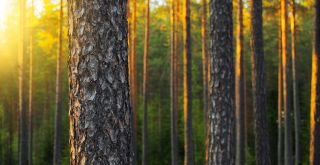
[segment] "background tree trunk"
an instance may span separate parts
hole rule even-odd
[[[25,39],[25,9],[26,5],[25,0],[20,0],[19,3],[20,18],[19,24],[20,22],[19,31],[19,48],[18,52],[19,56],[18,58],[19,72],[19,103],[19,165],[23,165],[28,164],[28,132],[27,127],[28,129],[27,118],[26,102],[25,93],[26,95],[25,86],[26,88],[25,81],[25,50],[24,52],[25,47],[24,43]]]
[[[262,0],[251,0],[251,51],[252,78],[253,98],[253,107],[255,114],[255,128],[256,136],[255,140],[256,156],[256,164],[263,165],[267,165],[271,164],[269,154],[269,139],[267,122],[266,101],[265,76],[264,60],[263,41],[263,37],[262,4]]]
[[[70,164],[74,165],[81,164],[88,164],[123,165],[132,164],[133,155],[132,152],[132,114],[130,109],[129,86],[128,82],[127,21],[126,0],[120,1],[105,1],[97,4],[92,0],[81,3],[75,0],[69,0],[69,42],[70,46],[69,65],[69,79],[70,93],[69,97],[70,137]]]
[[[299,146],[300,140],[300,136],[299,138],[300,130],[300,113],[298,100],[298,96],[296,72],[296,47],[295,45],[296,41],[295,14],[295,0],[290,0],[290,9],[291,15],[290,19],[291,25],[291,36],[292,62],[292,68],[293,96],[293,106],[295,117],[295,164],[298,165],[300,164],[300,144]]]
[[[206,122],[207,111],[208,109],[208,69],[208,67],[207,42],[207,3],[206,1],[208,0],[202,0],[202,28],[201,32],[202,36],[202,72],[203,90],[203,111],[205,118],[204,118]]]
[[[244,49],[243,44],[244,46],[243,40],[244,42],[243,29],[243,2],[242,0],[238,0],[237,22],[237,30],[236,51],[236,66],[235,83],[236,115],[236,164],[239,165],[244,165],[245,163],[245,143],[244,138],[245,134],[244,129],[244,119],[245,115],[244,110],[244,73]]]
[[[192,61],[191,54],[191,43],[190,10],[190,0],[184,0],[184,13],[183,17],[184,49],[184,61],[183,65],[184,71],[183,75],[184,93],[183,97],[184,101],[184,123],[185,135],[184,133],[185,145],[184,147],[185,151],[185,155],[184,164],[186,165],[190,165],[194,164],[194,155],[192,137],[192,90],[191,86],[192,80],[192,66],[191,59]]]
[[[134,159],[133,163],[137,164],[138,160],[137,134],[138,130],[137,115],[137,110],[136,106],[137,102],[137,84],[136,63],[136,59],[137,31],[137,0],[133,0],[132,3],[133,7],[132,16],[132,37],[131,51],[130,64],[130,75],[131,95],[131,104],[133,116],[133,142],[136,144],[133,146],[134,154]]]
[[[146,15],[145,22],[145,43],[144,47],[143,66],[143,110],[144,108],[143,115],[143,137],[142,142],[143,140],[143,152],[142,165],[147,165],[148,163],[148,95],[147,97],[148,91],[148,64],[149,44],[149,28],[150,22],[149,24],[150,10],[150,0],[146,0]]]
[[[62,83],[61,85],[62,70],[61,66],[62,60],[62,48],[63,28],[63,0],[60,0],[60,9],[59,28],[59,34],[58,53],[57,59],[56,74],[56,102],[55,121],[54,141],[54,149],[53,164],[56,165],[60,165],[61,163],[61,134],[62,130],[61,125],[62,120],[61,111],[62,107],[61,98],[61,93]]]
[[[34,163],[32,162],[33,156],[33,25],[34,7],[34,0],[32,0],[31,3],[31,16],[30,21],[31,25],[30,40],[30,45],[29,65],[29,101],[28,105],[29,113],[29,122],[28,126],[29,134],[29,141],[28,162],[29,160],[28,164],[31,165]]]
[[[312,72],[311,93],[311,114],[310,112],[311,120],[311,125],[310,129],[311,133],[310,140],[310,165],[316,165],[320,164],[320,89],[319,84],[320,80],[319,75],[320,71],[319,71],[320,49],[320,0],[316,0],[315,5],[315,29],[313,37],[314,37],[313,45],[312,64]]]
[[[283,94],[284,102],[283,100],[284,107],[284,111],[285,115],[284,120],[284,149],[285,153],[284,157],[285,161],[285,165],[291,165],[292,163],[292,153],[291,126],[291,110],[289,109],[288,84],[288,73],[288,66],[287,61],[288,63],[287,42],[287,24],[288,20],[287,11],[287,0],[281,0],[281,20],[282,48],[282,65],[283,85]]]
[[[282,39],[281,32],[281,17],[279,20],[279,25],[278,44],[278,51],[279,55],[278,70],[278,130],[277,149],[277,153],[278,159],[277,157],[278,165],[283,165],[283,161],[282,152],[283,151],[282,146],[283,137],[282,136],[282,117],[283,99],[283,91],[282,86],[283,88],[282,71],[282,48],[281,41],[282,43],[281,37]],[[279,10],[279,15],[281,15],[281,10]]]
[[[235,115],[234,94],[234,73],[233,50],[233,31],[232,8],[232,1],[220,1],[210,0],[210,18],[211,22],[210,25],[211,29],[210,33],[211,41],[211,55],[210,62],[211,72],[210,91],[211,95],[210,100],[210,113],[208,118],[210,124],[209,133],[209,142],[208,165],[230,165],[235,164],[235,152],[234,148],[235,142],[234,119]]]
[[[178,165],[178,113],[178,99],[177,90],[178,92],[177,85],[177,56],[177,36],[176,31],[177,25],[176,17],[177,19],[176,8],[177,10],[176,5],[177,1],[176,0],[172,0],[171,3],[171,72],[171,82],[170,86],[171,102],[171,158],[171,164],[174,165]]]

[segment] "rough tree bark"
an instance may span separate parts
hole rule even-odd
[[[57,54],[56,74],[56,103],[55,118],[55,122],[54,141],[54,147],[53,164],[56,165],[60,165],[61,163],[61,137],[62,127],[61,129],[62,123],[62,117],[61,110],[62,112],[61,92],[62,86],[61,82],[62,74],[62,67],[61,69],[62,63],[62,50],[63,30],[63,0],[60,0],[60,4],[59,33],[58,53]]]
[[[70,49],[69,62],[69,107],[70,129],[70,164],[74,165],[81,164],[88,164],[123,165],[132,164],[133,155],[131,142],[132,134],[132,114],[130,106],[128,75],[128,54],[127,21],[126,0],[120,1],[99,1],[89,0],[85,1],[69,0],[69,45]]]
[[[19,77],[18,76],[19,92],[19,165],[24,165],[28,164],[28,131],[26,103],[25,93],[26,95],[25,86],[26,88],[25,79],[25,54],[24,47],[25,49],[24,43],[25,39],[24,34],[25,36],[25,4],[26,6],[25,0],[19,0],[19,12],[20,10],[19,19],[19,40],[18,57]]]
[[[142,138],[143,146],[142,165],[147,165],[148,163],[148,94],[148,65],[149,45],[149,28],[150,22],[149,24],[150,10],[150,0],[146,0],[146,7],[145,30],[145,42],[144,47],[143,66],[143,136]]]
[[[290,9],[291,15],[290,19],[291,31],[291,46],[292,54],[291,52],[292,58],[292,71],[293,99],[293,107],[295,119],[295,164],[298,165],[300,164],[300,144],[299,146],[300,140],[300,136],[299,138],[300,130],[300,113],[298,101],[298,95],[296,75],[296,45],[295,47],[296,39],[296,34],[295,15],[295,0],[290,0]]]
[[[209,137],[208,165],[231,165],[235,164],[235,129],[234,120],[235,114],[234,77],[233,42],[233,31],[232,8],[232,1],[228,1],[210,0],[210,36],[211,42],[210,55],[211,53],[210,64],[211,77],[210,86],[210,113],[208,114],[209,126],[208,139]]]
[[[292,165],[292,146],[291,141],[292,143],[291,136],[291,110],[289,109],[288,84],[288,63],[287,42],[287,26],[288,22],[287,9],[287,0],[281,0],[281,32],[282,38],[281,36],[282,48],[282,66],[283,86],[283,98],[284,114],[285,112],[284,119],[284,153],[285,151],[284,158],[284,164],[287,165]]]
[[[262,4],[262,0],[251,0],[251,54],[252,76],[253,100],[253,107],[255,114],[255,128],[256,136],[255,140],[256,156],[256,164],[263,165],[267,165],[271,164],[269,154],[269,138],[267,124],[266,100],[265,77],[264,59],[263,44],[263,35]]]
[[[191,84],[192,76],[191,49],[191,37],[190,16],[190,0],[184,0],[183,9],[184,7],[183,20],[183,34],[184,39],[183,40],[184,44],[183,67],[184,71],[183,72],[183,80],[184,92],[183,96],[184,104],[184,127],[185,131],[184,138],[185,142],[184,143],[185,155],[184,164],[187,165],[193,165],[194,163],[194,154],[193,150],[192,133],[192,91]]]
[[[315,5],[315,24],[314,35],[312,60],[312,72],[311,93],[311,113],[310,111],[311,117],[311,127],[310,144],[310,165],[316,165],[320,164],[320,88],[319,84],[320,80],[319,76],[320,70],[319,72],[320,50],[320,0],[316,0]]]
[[[30,20],[31,26],[30,38],[29,57],[29,100],[28,105],[29,113],[28,115],[29,119],[28,123],[29,137],[29,143],[28,160],[28,164],[31,165],[33,164],[32,160],[33,156],[33,25],[34,7],[34,0],[32,0],[31,3],[31,16]]]
[[[278,61],[278,122],[278,129],[277,152],[277,157],[278,155],[277,162],[278,160],[278,165],[282,165],[283,164],[282,159],[283,161],[282,152],[282,143],[283,139],[282,134],[282,117],[283,99],[283,93],[282,86],[283,88],[282,72],[282,50],[281,41],[282,43],[281,36],[281,19],[279,19],[279,25],[278,44],[278,52],[279,56]],[[282,12],[279,12],[279,16],[281,13]]]
[[[170,74],[171,80],[170,88],[171,100],[171,164],[174,165],[178,165],[178,113],[178,96],[176,92],[177,92],[177,74],[177,47],[176,43],[177,39],[176,30],[177,26],[176,25],[177,21],[176,20],[176,5],[177,1],[173,0],[171,2],[171,53],[171,69]]]
[[[244,105],[244,72],[244,48],[243,41],[244,43],[243,28],[243,2],[242,0],[238,0],[237,22],[237,30],[236,51],[236,61],[235,66],[236,64],[235,81],[235,87],[236,119],[236,164],[239,165],[244,165],[245,163],[245,143],[244,138],[245,134],[244,129],[245,124],[244,123],[245,112]]]

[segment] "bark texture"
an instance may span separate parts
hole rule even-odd
[[[210,111],[208,119],[209,119],[209,140],[208,165],[235,165],[235,127],[234,118],[235,116],[234,75],[233,46],[233,32],[232,9],[232,1],[230,0],[223,1],[215,0],[210,0],[210,37],[211,41],[210,50],[211,55],[210,62],[211,79],[210,84]]]
[[[295,122],[295,164],[298,165],[300,164],[300,144],[299,146],[300,140],[300,113],[298,99],[298,94],[296,72],[296,34],[295,15],[295,0],[290,0],[290,9],[291,15],[290,19],[291,35],[291,42],[292,68],[292,75],[293,95],[293,106]]]
[[[191,59],[192,61],[191,54],[191,40],[190,7],[190,0],[184,0],[183,9],[184,7],[183,22],[184,49],[184,53],[183,58],[184,58],[183,67],[184,71],[183,74],[183,78],[184,92],[183,96],[184,102],[184,126],[185,132],[184,137],[185,143],[184,147],[185,151],[185,155],[184,164],[187,165],[192,165],[195,163],[194,160],[193,142],[192,139],[192,90],[191,86],[192,80],[192,66]]]
[[[62,86],[61,82],[62,74],[62,50],[63,26],[63,0],[60,0],[60,9],[59,28],[59,40],[57,57],[56,76],[56,103],[55,118],[55,122],[54,141],[54,147],[53,164],[56,165],[60,165],[61,163],[61,143],[62,121],[62,116],[61,112],[62,112],[61,92]]]
[[[255,114],[255,128],[256,136],[255,140],[256,156],[256,164],[263,165],[267,165],[271,164],[269,154],[269,139],[267,123],[266,100],[265,75],[264,61],[263,42],[263,29],[262,24],[263,26],[262,15],[262,0],[251,0],[251,54],[252,76],[253,100],[253,107]]]
[[[133,156],[132,151],[132,115],[130,105],[128,75],[128,58],[127,21],[126,0],[104,1],[99,1],[89,0],[85,1],[69,0],[69,45],[70,49],[69,62],[69,91],[70,89],[69,102],[70,134],[70,164],[74,165],[81,164],[127,165],[132,163]]]
[[[145,30],[145,42],[144,47],[143,66],[143,112],[143,140],[142,138],[143,146],[142,165],[147,165],[148,163],[148,94],[148,65],[149,45],[149,28],[150,22],[149,24],[150,10],[150,0],[146,0],[146,7]]]
[[[177,1],[173,0],[171,2],[171,51],[171,55],[170,60],[171,58],[171,72],[170,70],[171,78],[170,86],[171,102],[171,164],[174,165],[178,165],[178,99],[177,90],[178,92],[177,85],[177,75],[178,77],[177,70],[177,42],[177,38],[176,31],[177,25],[176,17],[177,19],[176,8]]]
[[[311,93],[311,123],[310,148],[310,165],[316,165],[320,164],[320,88],[319,84],[320,80],[319,75],[320,71],[319,71],[320,49],[320,0],[316,0],[315,5],[315,28],[314,35],[312,61],[312,72]]]
[[[282,38],[281,36],[282,46],[282,66],[283,86],[283,95],[284,117],[284,164],[287,165],[292,165],[293,162],[292,157],[292,151],[291,122],[291,110],[289,107],[289,102],[288,73],[288,61],[289,61],[287,49],[287,32],[288,26],[287,5],[287,0],[281,0],[281,32]]]
[[[25,4],[26,6],[25,0],[19,0],[19,9],[20,13],[19,17],[19,41],[18,56],[19,78],[18,76],[19,94],[19,165],[24,165],[28,164],[28,134],[27,113],[26,100],[25,96],[26,92],[25,87],[26,89],[25,76],[25,53],[24,49],[25,47],[24,43],[25,39],[24,34],[25,36]]]
[[[237,26],[236,55],[236,63],[235,61],[236,66],[235,83],[236,115],[236,164],[239,165],[244,165],[245,163],[245,137],[244,126],[245,128],[244,120],[245,116],[244,101],[245,96],[244,95],[244,46],[243,41],[244,43],[243,26],[243,2],[242,0],[238,0],[237,22]]]

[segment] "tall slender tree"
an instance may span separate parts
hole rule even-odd
[[[232,1],[222,1],[210,0],[210,33],[211,45],[210,49],[211,53],[210,64],[210,72],[211,76],[210,87],[210,113],[208,114],[209,126],[208,139],[209,137],[208,165],[226,165],[235,164],[235,129],[234,120],[235,114],[234,77],[233,47],[233,31],[232,8]]]
[[[119,1],[104,1],[98,4],[93,0],[89,0],[84,3],[80,3],[76,0],[69,0],[69,43],[70,47],[69,64],[69,107],[70,129],[70,164],[74,165],[79,164],[118,164],[116,165],[132,164],[132,114],[130,106],[128,75],[127,26],[127,9],[126,11],[127,0]]]
[[[28,131],[26,103],[25,93],[26,95],[25,86],[26,88],[25,81],[25,53],[24,49],[25,47],[24,43],[25,39],[25,4],[26,6],[25,0],[19,0],[19,12],[20,10],[19,19],[19,42],[18,55],[19,75],[18,79],[19,83],[19,165],[23,165],[28,164]]]
[[[184,122],[185,136],[184,134],[185,143],[184,147],[185,151],[185,155],[184,164],[186,165],[190,165],[194,164],[194,155],[192,137],[192,91],[191,87],[192,73],[191,67],[192,69],[191,56],[191,43],[190,10],[190,0],[184,0],[184,4],[183,9],[184,7],[183,20],[183,32],[184,40],[183,38],[184,46],[184,53],[183,58],[184,56],[183,69],[184,69],[183,74],[183,78],[184,92],[183,96],[184,104]]]
[[[203,108],[204,116],[208,115],[206,113],[208,109],[208,67],[207,42],[207,0],[202,0],[202,22],[201,26],[202,42],[202,72],[203,90]]]
[[[62,116],[61,112],[62,107],[61,96],[61,90],[62,86],[61,82],[62,74],[62,52],[63,32],[63,0],[60,0],[60,6],[59,25],[59,40],[58,47],[56,73],[56,104],[55,119],[55,123],[54,142],[54,147],[53,164],[56,165],[60,165],[61,163],[61,137],[62,127],[61,129],[62,123]]]
[[[278,42],[278,52],[279,56],[278,61],[278,115],[278,142],[277,147],[278,165],[282,165],[283,164],[282,159],[283,161],[282,152],[282,143],[283,139],[282,134],[282,117],[283,99],[283,93],[282,86],[283,88],[282,81],[283,81],[282,78],[282,50],[281,41],[282,43],[281,36],[281,19],[279,19],[279,23]],[[279,10],[279,15],[281,15],[281,10]]]
[[[290,19],[291,35],[291,47],[292,53],[291,51],[292,59],[292,79],[293,85],[293,107],[295,119],[295,164],[298,165],[300,164],[300,144],[299,146],[300,140],[300,136],[299,138],[300,130],[300,112],[298,102],[298,96],[296,72],[296,34],[295,15],[295,0],[290,0],[290,9],[291,15]]]
[[[244,105],[244,52],[244,48],[243,44],[244,40],[243,31],[243,2],[242,0],[238,0],[237,22],[237,30],[236,51],[236,60],[235,64],[236,66],[235,79],[235,83],[236,115],[236,164],[239,165],[244,165],[245,163],[245,143],[244,138],[245,134],[244,129],[244,114],[245,116],[244,110],[245,112]]]
[[[131,1],[129,0],[127,2],[127,9],[128,27],[128,71],[129,87],[131,92],[130,97],[130,101],[132,104],[133,100],[133,95],[132,90],[133,92],[132,79],[133,75],[132,67],[134,64],[132,60],[133,50],[132,41],[133,43],[132,30],[132,20],[131,5]],[[132,141],[133,155],[133,159],[132,164],[135,165],[137,164],[137,127],[136,118],[134,117],[132,121],[133,123],[132,132],[133,130]],[[133,116],[135,116],[136,112],[134,110],[133,112]],[[132,106],[132,110],[134,109]]]
[[[146,7],[145,30],[145,42],[144,46],[143,67],[143,110],[144,108],[143,115],[143,140],[142,138],[143,144],[143,150],[142,165],[147,165],[148,163],[148,95],[147,97],[148,91],[148,65],[149,45],[149,39],[150,13],[150,0],[146,0]]]
[[[131,104],[133,116],[133,142],[135,142],[135,145],[133,146],[134,154],[134,163],[137,164],[138,155],[137,144],[137,133],[138,129],[137,116],[137,90],[137,82],[136,77],[137,79],[136,64],[136,55],[137,35],[137,0],[133,0],[132,3],[132,15],[131,19],[132,23],[131,22],[132,30],[131,36],[132,38],[131,47],[130,66],[130,74],[131,98]]]
[[[282,66],[283,86],[283,95],[284,117],[284,149],[285,153],[284,157],[285,161],[284,165],[291,165],[292,163],[292,153],[291,126],[291,110],[289,109],[288,84],[288,62],[287,43],[287,26],[288,22],[287,7],[287,0],[281,0],[281,32],[282,38],[281,36],[282,48]]]
[[[171,159],[172,165],[178,165],[178,113],[178,109],[177,86],[177,57],[177,48],[176,43],[177,45],[177,39],[176,30],[177,26],[176,25],[177,23],[176,18],[177,20],[176,7],[177,1],[173,0],[171,0],[171,72],[170,70],[171,76],[170,92],[171,96]]]
[[[28,104],[29,114],[28,128],[29,132],[29,143],[28,160],[28,164],[31,165],[34,163],[32,162],[33,156],[33,26],[34,8],[34,0],[32,0],[31,3],[31,14],[30,18],[31,28],[30,36],[29,59],[29,100]]]
[[[316,165],[320,164],[320,85],[319,87],[320,80],[319,76],[320,70],[319,71],[320,51],[320,0],[316,0],[315,3],[315,20],[314,24],[315,24],[314,32],[312,61],[312,71],[311,92],[311,110],[310,115],[311,120],[310,133],[311,133],[310,138],[310,165]]]
[[[264,59],[263,44],[263,35],[262,4],[262,0],[251,0],[251,54],[252,76],[253,100],[253,107],[255,114],[255,126],[256,138],[255,142],[256,152],[256,164],[263,165],[267,165],[271,164],[269,154],[269,143],[267,123],[266,100],[265,77]]]

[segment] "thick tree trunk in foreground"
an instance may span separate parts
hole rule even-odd
[[[19,165],[23,165],[28,164],[28,144],[27,115],[26,102],[25,93],[26,95],[25,86],[26,88],[25,79],[25,59],[24,42],[25,36],[24,38],[25,32],[25,0],[20,0],[19,3],[20,18],[19,23],[20,23],[19,30],[19,50],[18,55],[19,75],[18,79],[19,89]]]
[[[194,155],[192,137],[192,90],[191,86],[192,78],[192,66],[191,59],[192,61],[191,54],[191,42],[190,9],[190,0],[184,0],[183,9],[184,7],[183,22],[183,32],[184,40],[183,38],[184,46],[184,55],[183,70],[184,68],[183,74],[183,78],[184,92],[183,96],[184,102],[184,125],[185,133],[184,137],[185,143],[184,147],[185,151],[185,155],[184,164],[187,165],[193,165],[194,163]]]
[[[315,31],[313,36],[314,38],[312,60],[312,72],[311,93],[311,124],[310,147],[310,165],[316,165],[320,164],[320,88],[319,84],[320,80],[319,76],[320,70],[319,72],[320,50],[320,0],[316,0],[315,7]]]
[[[282,117],[283,99],[283,91],[282,89],[283,85],[282,74],[282,50],[281,41],[282,43],[281,36],[281,19],[279,19],[279,25],[278,44],[278,52],[279,56],[278,61],[278,120],[278,128],[277,153],[278,159],[277,157],[278,165],[282,165],[283,164],[282,159],[283,161],[282,152],[282,143],[283,139],[282,134]]]
[[[244,165],[245,163],[245,143],[244,139],[245,135],[244,128],[245,124],[244,123],[245,112],[244,105],[244,97],[245,99],[244,92],[244,48],[243,44],[244,40],[243,31],[243,2],[242,0],[238,0],[237,22],[237,31],[236,52],[236,66],[235,83],[236,115],[236,164],[239,165]]]
[[[212,57],[210,59],[211,74],[210,89],[211,96],[210,97],[210,110],[208,115],[209,123],[210,122],[208,135],[209,140],[208,165],[231,165],[235,164],[235,126],[234,119],[235,115],[234,76],[233,47],[233,32],[232,9],[232,1],[222,1],[210,0],[210,25],[211,29],[210,33],[211,41],[211,47],[210,49]]]
[[[285,165],[292,165],[292,149],[291,128],[291,111],[289,107],[288,78],[288,65],[287,40],[287,26],[288,22],[287,9],[287,0],[281,0],[281,32],[282,38],[281,36],[282,44],[282,65],[283,85],[283,98],[284,114],[285,112],[284,119],[284,150],[285,152],[284,157]]]
[[[92,0],[81,2],[74,0],[69,0],[69,44],[70,48],[69,63],[69,80],[70,84],[69,107],[70,129],[70,164],[74,165],[83,164],[128,165],[132,164],[133,155],[131,142],[132,134],[132,114],[130,108],[129,88],[128,79],[128,65],[127,60],[128,56],[127,23],[126,0],[120,1],[104,1],[97,4]]]
[[[150,0],[146,0],[146,15],[145,22],[145,43],[144,47],[143,66],[143,140],[142,138],[143,146],[142,165],[147,165],[148,163],[148,94],[148,64],[149,44],[149,29],[150,5]]]
[[[263,26],[262,15],[262,0],[251,0],[251,51],[252,76],[253,100],[253,107],[255,114],[255,128],[256,136],[255,140],[256,156],[256,164],[263,165],[270,165],[269,148],[269,142],[267,122],[266,101],[265,76],[264,60],[263,43],[263,29],[262,24]]]
[[[176,31],[177,25],[176,27],[177,22],[176,20],[177,16],[176,11],[176,5],[177,1],[173,0],[171,2],[171,53],[171,69],[170,74],[171,80],[170,84],[171,104],[171,164],[174,165],[178,165],[178,113],[178,105],[177,84],[177,75],[178,77],[177,70],[177,47],[176,43],[177,39]]]
[[[61,129],[62,121],[62,116],[61,112],[62,110],[61,93],[62,83],[61,85],[62,71],[61,65],[62,61],[62,46],[63,30],[62,32],[63,24],[63,2],[64,1],[60,0],[60,9],[59,28],[59,35],[58,54],[57,58],[56,75],[56,104],[55,119],[55,123],[54,142],[54,147],[53,164],[56,165],[60,165],[61,163],[61,137],[62,127]]]
[[[292,68],[293,96],[293,107],[295,119],[295,164],[298,165],[300,164],[300,144],[299,146],[300,140],[300,113],[298,101],[298,94],[296,72],[296,47],[295,45],[296,41],[295,12],[295,0],[290,0],[290,9],[291,15],[290,19],[291,25],[291,36],[292,62]]]

